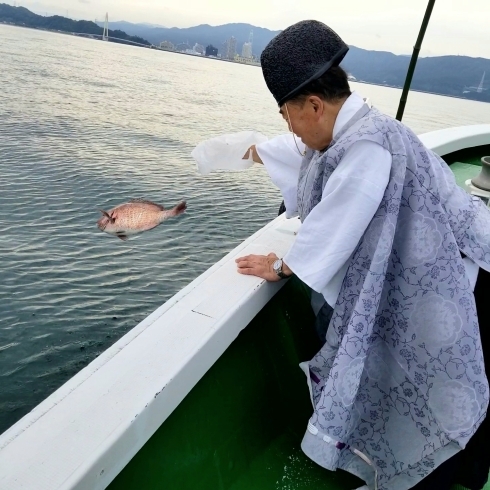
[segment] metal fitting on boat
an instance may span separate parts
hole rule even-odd
[[[480,174],[476,177],[471,180],[471,183],[476,187],[485,191],[490,191],[490,156],[486,156],[481,159],[482,166]]]

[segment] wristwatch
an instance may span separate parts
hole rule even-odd
[[[284,274],[283,269],[283,261],[282,259],[278,259],[273,263],[273,267],[272,265],[274,271],[280,278],[284,279],[289,277],[288,275]]]

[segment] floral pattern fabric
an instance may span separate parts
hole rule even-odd
[[[360,140],[374,141],[390,151],[393,160],[390,179],[380,206],[352,256],[329,326],[324,347],[303,367],[309,376],[314,411],[302,444],[303,451],[318,464],[331,470],[342,468],[364,479],[370,489],[374,488],[375,468],[379,490],[407,490],[428,475],[432,470],[464,447],[485,417],[489,398],[489,388],[485,373],[474,298],[459,250],[490,271],[490,211],[477,199],[458,187],[450,169],[440,157],[426,149],[414,133],[397,121],[365,105],[323,153],[310,151],[303,160],[298,185],[298,209],[302,221],[321,199],[323,188],[349,147]],[[354,453],[348,447],[366,455],[370,464]],[[366,165],[376,165],[367,156]]]

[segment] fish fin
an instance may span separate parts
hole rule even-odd
[[[169,215],[172,217],[174,217],[178,216],[186,211],[187,207],[187,205],[185,201],[182,201],[182,202],[178,204],[173,208],[170,210]]]
[[[128,237],[126,235],[122,234],[117,234],[116,236],[123,241],[129,240],[128,239]]]
[[[115,219],[107,212],[103,210],[99,209],[100,212],[106,217],[107,217],[112,224],[115,223]]]
[[[161,210],[162,211],[166,209],[163,206],[153,202],[152,201],[141,198],[134,198],[136,199],[132,199],[128,202],[135,203],[140,203],[147,204],[155,206]]]

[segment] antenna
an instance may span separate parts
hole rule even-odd
[[[396,116],[397,121],[401,121],[402,119],[408,96],[408,94],[418,58],[422,43],[430,18],[436,0],[429,0],[419,33],[414,47],[403,89],[398,108]]]

